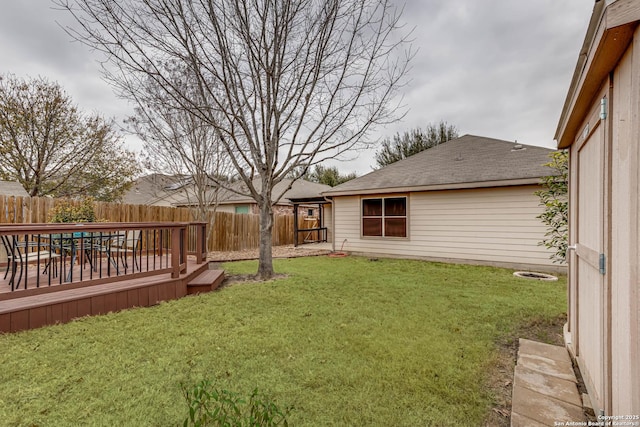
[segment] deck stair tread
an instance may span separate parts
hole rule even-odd
[[[188,293],[204,292],[217,289],[225,278],[224,274],[224,270],[206,270],[196,277],[190,281],[189,281],[187,285]]]

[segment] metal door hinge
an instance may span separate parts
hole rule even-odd
[[[604,97],[601,99],[600,108],[600,117],[603,121],[604,120],[607,118],[607,99],[608,98]]]
[[[601,253],[599,256],[599,270],[602,275],[606,274],[606,259],[605,254]]]

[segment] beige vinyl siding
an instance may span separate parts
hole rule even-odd
[[[344,250],[361,253],[424,258],[438,258],[498,263],[541,265],[553,265],[549,258],[550,252],[538,244],[546,231],[544,226],[536,217],[541,211],[538,198],[532,193],[540,187],[532,186],[436,191],[413,193],[408,194],[409,224],[408,239],[361,237],[360,196],[343,196],[334,198],[335,214],[335,241],[338,248],[346,238]]]
[[[333,229],[332,227],[333,219],[332,204],[323,204],[323,226],[327,228],[327,242],[333,242]]]

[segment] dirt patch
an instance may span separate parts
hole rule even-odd
[[[272,247],[273,258],[289,258],[325,255],[329,254],[331,251],[324,249],[320,249],[313,246],[301,246],[295,247],[292,245],[286,245],[282,246],[276,246]],[[221,262],[247,260],[259,259],[259,249],[250,249],[249,250],[237,251],[216,251],[208,253],[208,261]]]
[[[535,319],[528,324],[515,331],[510,337],[498,343],[499,349],[497,357],[493,364],[486,386],[495,399],[493,406],[485,422],[485,426],[510,427],[511,403],[514,370],[516,362],[519,337],[554,345],[564,345],[562,329],[567,317],[563,315],[553,319]]]

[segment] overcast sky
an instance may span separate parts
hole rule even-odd
[[[444,120],[458,128],[460,135],[471,134],[521,142],[527,144],[554,147],[553,136],[594,4],[594,0],[406,0],[403,17],[409,27],[414,27],[414,45],[418,50],[413,62],[410,77],[411,81],[404,91],[404,101],[409,111],[402,121],[378,131],[381,137]],[[117,99],[108,84],[101,80],[96,55],[70,38],[58,25],[72,23],[64,13],[56,10],[48,0],[0,0],[0,74],[12,73],[20,77],[44,77],[58,82],[84,111],[98,112],[121,122],[132,110],[125,101]],[[374,150],[358,155],[357,159],[337,164],[342,172],[368,173],[374,163]],[[140,143],[133,138],[127,138],[132,149]]]

